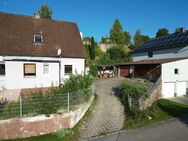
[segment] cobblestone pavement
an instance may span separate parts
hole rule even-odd
[[[88,121],[85,121],[85,122],[81,128],[81,140],[89,139],[90,138],[99,135],[103,135],[107,133],[118,131],[122,129],[124,121],[124,108],[120,101],[118,99],[114,94],[114,88],[118,88],[116,87],[125,79],[123,78],[111,78],[109,79],[101,80],[97,80],[96,82],[96,86],[97,100],[96,104]]]

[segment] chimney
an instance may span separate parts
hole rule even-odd
[[[40,19],[40,16],[39,12],[38,12],[34,14],[34,18],[36,19]]]
[[[177,28],[176,31],[176,33],[184,33],[185,32],[185,28],[183,27],[179,28]]]

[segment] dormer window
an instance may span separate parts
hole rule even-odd
[[[39,44],[43,43],[43,36],[41,35],[34,35],[34,43],[38,43]]]

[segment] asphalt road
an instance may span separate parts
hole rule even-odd
[[[175,119],[155,125],[134,130],[135,131],[129,131],[116,133],[102,137],[89,140],[90,141],[188,141],[188,117],[182,117],[184,118]]]

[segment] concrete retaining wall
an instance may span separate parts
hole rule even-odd
[[[92,96],[88,103],[85,103],[81,105],[75,110],[68,112],[69,113],[57,114],[52,115],[49,117],[44,116],[46,115],[41,115],[34,117],[18,118],[14,118],[6,120],[0,120],[0,139],[9,139],[26,137],[35,136],[51,133],[58,131],[59,129],[66,128],[71,128],[75,126],[84,115],[87,110],[91,104],[94,98],[94,96]]]
[[[160,99],[161,97],[162,84],[160,83],[156,88],[146,100],[141,104],[140,108],[141,110],[145,110],[149,107],[151,107],[153,103]]]

